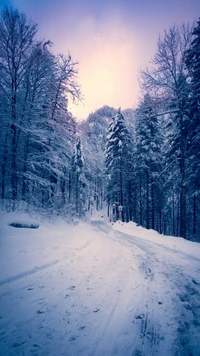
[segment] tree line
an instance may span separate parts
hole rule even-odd
[[[36,25],[28,21],[25,15],[14,9],[6,7],[1,14],[0,25],[0,113],[1,124],[0,139],[1,144],[0,153],[1,178],[0,185],[2,203],[8,209],[16,209],[23,200],[25,205],[30,204],[37,208],[54,212],[60,212],[64,209],[79,212],[77,201],[77,190],[80,194],[81,178],[81,159],[78,148],[80,144],[76,131],[76,122],[68,108],[69,97],[73,100],[79,100],[81,96],[80,89],[77,83],[77,63],[73,61],[71,55],[65,56],[61,54],[55,56],[51,50],[53,44],[49,41],[42,41],[37,38],[38,30]]]
[[[200,52],[200,20],[193,29],[188,25],[183,25],[179,27],[174,26],[164,33],[164,37],[158,40],[157,51],[149,69],[141,72],[141,86],[143,90],[143,96],[137,110],[135,132],[130,139],[123,116],[119,111],[110,126],[107,140],[106,161],[108,185],[107,201],[115,201],[123,207],[125,221],[133,220],[145,227],[155,229],[161,233],[181,236],[185,238],[199,240],[200,226],[199,210],[200,196]]]

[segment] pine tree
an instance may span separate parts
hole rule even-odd
[[[131,137],[125,125],[124,118],[119,108],[117,115],[113,119],[109,126],[106,147],[106,164],[107,186],[107,200],[109,205],[115,203],[123,206],[124,218],[127,222],[131,218],[132,220],[132,216],[130,216],[131,206],[130,196],[132,195],[131,186],[132,153],[132,146]]]
[[[138,113],[136,131],[136,140],[137,146],[136,153],[136,168],[135,166],[137,181],[137,185],[139,208],[139,215],[138,217],[139,223],[149,229],[150,228],[161,230],[161,215],[163,203],[162,184],[160,174],[162,165],[161,150],[162,138],[157,117],[152,108],[150,95],[145,95],[144,99],[139,108]]]

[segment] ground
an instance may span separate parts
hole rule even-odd
[[[74,224],[67,224],[62,221],[40,223],[39,229],[18,228],[6,225],[13,222],[12,214],[1,216],[0,250],[0,355],[13,356],[23,355],[94,356],[154,356],[200,356],[200,244],[173,237],[162,236],[155,232],[146,230],[133,223],[125,224],[118,222],[113,225],[100,215],[85,222],[78,222]],[[22,216],[18,215],[17,222],[22,221]]]

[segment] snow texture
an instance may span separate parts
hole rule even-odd
[[[26,217],[9,214],[1,216],[0,231],[0,355],[16,356],[21,355],[111,356],[151,356],[155,355],[164,356],[200,356],[200,245],[178,238],[162,236],[151,230],[147,231],[133,223],[124,224],[120,222],[112,225],[101,215],[95,216],[87,222],[79,222],[77,226],[59,220],[53,223],[43,222],[38,229],[17,229],[7,225],[13,221],[26,221]]]

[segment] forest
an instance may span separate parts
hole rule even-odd
[[[0,23],[0,118],[1,122],[0,141],[0,197],[3,209],[9,211],[20,210],[27,211],[33,210],[48,215],[58,215],[70,219],[77,217],[84,217],[87,212],[107,206],[109,215],[109,207],[114,204],[123,207],[122,218],[124,222],[133,221],[148,229],[153,229],[163,234],[177,236],[194,241],[200,241],[200,18],[194,25],[184,24],[165,30],[163,36],[159,36],[155,56],[147,69],[140,72],[140,83],[142,96],[136,109],[128,108],[126,110],[105,106],[92,113],[83,122],[78,122],[69,109],[69,100],[79,101],[83,97],[77,80],[78,72],[78,64],[71,55],[54,54],[52,50],[52,41],[39,41],[38,26],[27,19],[26,15],[13,8],[6,7],[1,14]]]

